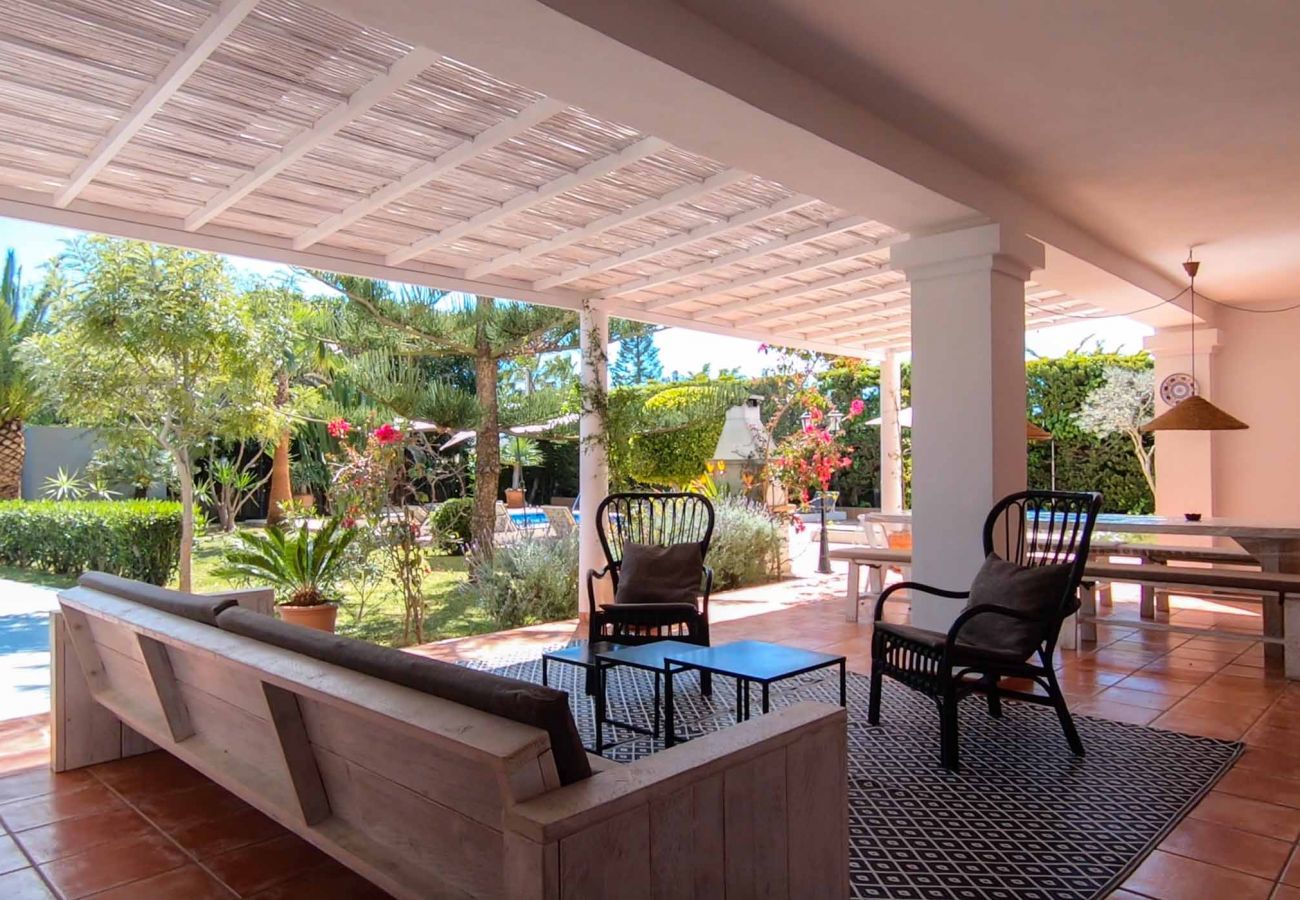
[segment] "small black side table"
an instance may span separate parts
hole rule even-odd
[[[621,647],[617,649],[597,651],[598,697],[596,730],[598,745],[603,747],[603,724],[611,724],[641,734],[657,735],[660,728],[661,677],[668,672],[668,657],[699,648],[700,645],[671,640],[662,640],[641,644]],[[650,672],[654,675],[654,694],[653,727],[649,729],[608,718],[605,698],[608,670],[621,665]],[[665,745],[671,744],[671,735],[665,734]]]
[[[549,673],[548,664],[552,662],[576,666],[587,672],[597,672],[598,689],[593,697],[593,703],[596,725],[596,745],[593,752],[600,756],[603,752],[604,746],[602,725],[605,720],[605,693],[603,681],[600,674],[601,665],[598,656],[600,652],[623,650],[625,645],[607,641],[579,644],[543,654],[541,677],[543,686],[549,686]]]
[[[709,647],[690,646],[685,652],[673,653],[664,665],[665,748],[678,741],[674,731],[673,678],[675,673],[690,669],[731,677],[737,680],[737,721],[746,721],[750,716],[749,684],[758,682],[762,689],[761,701],[763,714],[769,712],[770,685],[775,682],[831,666],[839,665],[839,700],[842,707],[846,705],[846,657],[761,641],[742,641]]]

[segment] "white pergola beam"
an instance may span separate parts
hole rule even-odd
[[[691,182],[660,197],[650,198],[625,210],[604,216],[584,226],[566,231],[550,239],[539,241],[522,248],[469,268],[466,272],[467,277],[474,278],[556,251],[609,230],[649,216],[677,205],[733,185],[750,177],[746,172],[731,169],[702,180]]]
[[[844,347],[830,340],[803,340],[787,332],[750,328],[738,328],[727,323],[697,322],[678,313],[666,312],[646,317],[635,303],[613,301],[603,303],[599,306],[611,315],[632,320],[674,327],[680,327],[700,332],[722,336],[747,338],[762,343],[792,346],[833,355],[865,356],[867,352],[859,348]]]
[[[385,261],[392,266],[421,255],[435,248],[449,244],[479,229],[487,227],[514,213],[557,196],[588,182],[596,180],[622,167],[658,153],[668,146],[667,142],[653,137],[646,137],[613,154],[601,158],[541,186],[488,209],[470,218],[388,254]]]
[[[849,216],[826,224],[811,227],[770,242],[739,250],[701,261],[679,269],[669,270],[635,280],[600,292],[597,296],[607,298],[625,295],[674,281],[680,278],[736,264],[751,259],[831,236],[865,224],[870,220],[860,216]]]
[[[424,48],[417,48],[396,62],[384,73],[374,78],[338,107],[318,120],[313,126],[288,141],[279,153],[261,163],[184,220],[184,228],[188,231],[195,231],[319,146],[442,58],[440,54]]]
[[[801,324],[799,333],[807,335],[833,329],[842,334],[855,334],[869,329],[871,325],[865,325],[858,330],[841,328],[846,322],[853,322],[866,318],[875,318],[886,324],[893,324],[886,321],[891,317],[904,314],[910,309],[910,296],[896,300],[834,314]],[[903,285],[897,290],[907,290],[909,286]]]
[[[516,137],[565,109],[564,103],[547,98],[532,104],[515,116],[502,121],[418,167],[396,181],[382,187],[294,239],[294,249],[302,250],[313,245],[420,188],[444,173],[460,166],[477,156]]]
[[[795,261],[763,271],[757,271],[747,275],[681,294],[647,300],[642,305],[648,311],[654,311],[727,293],[765,282],[821,268],[835,263],[853,260],[885,247],[889,242],[876,242],[875,241],[824,254],[804,260]],[[815,289],[810,287],[796,286],[800,293]],[[723,306],[714,308],[721,311]]]
[[[742,323],[762,321],[765,325],[814,312],[819,313],[826,310],[856,303],[868,303],[879,298],[909,291],[909,286],[905,281],[893,284],[815,301],[793,308],[778,310],[768,314],[761,314],[751,319],[733,320]],[[855,311],[865,315],[880,308],[881,304],[874,304],[869,307]]]
[[[716,222],[704,224],[684,233],[671,236],[654,243],[635,248],[613,257],[570,269],[557,275],[538,280],[534,284],[535,290],[545,290],[595,274],[679,248],[733,229],[755,224],[763,219],[793,211],[801,207],[818,202],[815,198],[805,195],[795,195],[769,206],[746,211]]]
[[[257,4],[258,0],[225,0],[134,102],[71,175],[68,182],[55,194],[54,203],[61,208],[67,207],[176,92],[192,74],[242,22]]]
[[[692,315],[695,318],[707,318],[738,310],[747,311],[818,291],[837,288],[852,284],[892,271],[888,263],[884,263],[848,273],[827,276],[812,282],[802,283],[749,298],[742,298],[712,307],[695,311]],[[818,301],[805,305],[799,309],[816,309]]]

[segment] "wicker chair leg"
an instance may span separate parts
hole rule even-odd
[[[998,685],[1000,679],[996,676],[989,676],[985,679],[986,683],[985,688],[989,715],[995,718],[1000,718],[1002,715],[1002,705]]]
[[[1085,750],[1068,708],[1066,700],[1061,690],[1053,671],[1048,667],[1047,673],[1048,689],[1049,695],[1069,745],[1074,754],[1078,756],[1085,756]]]
[[[940,703],[941,747],[941,762],[944,768],[955,772],[959,770],[958,703],[954,685],[950,683],[945,687]]]
[[[869,696],[868,723],[874,726],[880,725],[880,709],[883,674],[881,665],[877,657],[872,663]]]

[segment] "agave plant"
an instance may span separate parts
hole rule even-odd
[[[282,599],[281,604],[291,606],[315,606],[331,602],[329,595],[345,564],[345,552],[355,536],[353,529],[342,527],[338,518],[331,518],[315,533],[304,524],[296,530],[273,527],[261,532],[241,532],[236,535],[239,545],[226,552],[224,565],[219,572],[222,576],[270,583]]]

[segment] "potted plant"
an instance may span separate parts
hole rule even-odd
[[[354,530],[342,527],[338,518],[330,518],[318,532],[312,532],[305,523],[295,530],[273,527],[259,533],[248,531],[238,533],[239,546],[226,553],[224,566],[220,572],[223,576],[266,582],[276,589],[278,609],[282,620],[323,631],[334,632],[337,606],[331,592],[345,565],[345,552],[354,538]]]
[[[511,488],[505,490],[506,507],[514,509],[524,508],[526,504],[523,480],[525,466],[537,466],[543,461],[540,449],[533,440],[516,436],[506,439],[501,458],[502,462],[512,466],[512,479]]]
[[[293,501],[301,511],[308,513],[315,509],[316,501],[313,486],[316,482],[315,462],[300,458],[295,458],[291,464],[291,478]]]

